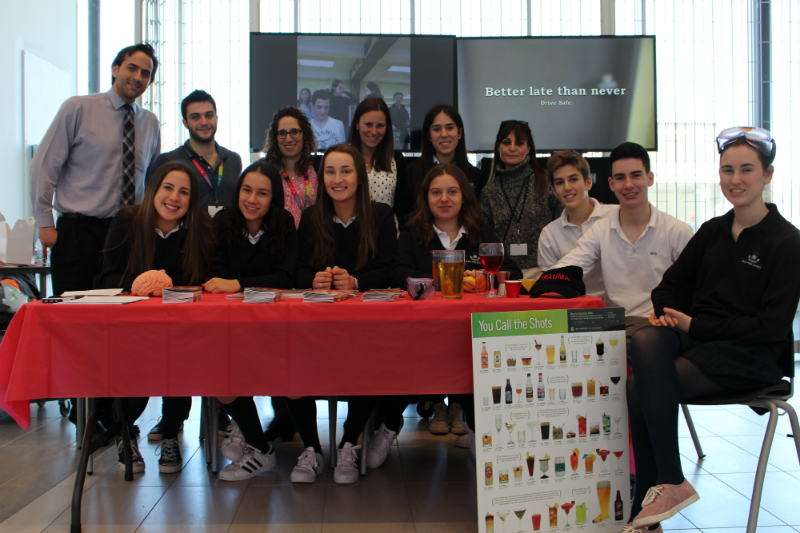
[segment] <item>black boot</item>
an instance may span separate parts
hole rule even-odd
[[[271,401],[275,416],[264,433],[266,440],[271,442],[280,438],[282,442],[290,442],[294,440],[296,431],[284,397],[272,397]]]

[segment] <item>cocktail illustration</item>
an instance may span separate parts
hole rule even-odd
[[[554,364],[555,356],[555,346],[553,345],[546,345],[546,349],[547,361],[548,364]]]
[[[494,533],[494,515],[491,513],[487,513],[485,518],[486,528],[486,533]]]
[[[513,471],[515,484],[521,482],[522,478],[522,466],[520,465],[516,465],[518,466],[514,466]]]
[[[533,528],[534,531],[539,531],[541,526],[541,514],[536,513],[538,514],[535,514],[531,515]]]
[[[610,370],[610,379],[612,383],[613,383],[615,387],[615,391],[614,396],[618,396],[617,385],[620,380],[620,370],[618,366],[613,366]]]
[[[555,477],[565,477],[565,460],[563,456],[559,456],[555,458]]]
[[[542,471],[542,475],[539,479],[549,479],[549,476],[546,475],[546,473],[549,469],[549,460],[551,459],[549,455],[546,455],[544,458],[540,459],[540,470]]]
[[[587,433],[587,419],[581,415],[577,415],[576,417],[578,421],[578,431],[579,437],[586,437]]]
[[[570,457],[570,465],[574,475],[575,474],[576,474],[578,469],[580,457],[579,456],[579,449],[575,448],[577,449],[574,449],[571,456]]]
[[[587,509],[585,503],[582,503],[576,506],[576,522],[579,526],[586,522],[586,515]]]
[[[609,342],[612,348],[610,351],[615,358],[616,355],[616,347],[618,343],[618,334],[615,333],[610,335]]]
[[[618,463],[618,467],[616,471],[614,472],[623,472],[623,470],[621,467],[620,460],[623,454],[624,454],[624,450],[621,450],[617,451],[612,452],[617,459]]]
[[[522,383],[518,382],[516,384],[516,391],[518,395],[518,403],[522,403],[521,394],[523,390],[523,386]]]
[[[603,360],[603,356],[605,352],[605,347],[602,338],[598,338],[596,342],[596,352],[598,357],[598,361],[602,361]]]
[[[561,504],[561,508],[565,511],[566,517],[566,522],[565,527],[570,527],[569,520],[568,516],[571,509],[574,507],[575,503],[576,502],[572,501],[570,502],[566,502]]]
[[[550,423],[551,422],[547,421],[546,422],[542,422],[540,423],[541,433],[542,440],[549,440],[550,434]]]
[[[508,484],[509,482],[509,475],[508,470],[499,470],[499,483],[502,484]]]
[[[524,533],[522,530],[521,520],[526,512],[526,509],[515,509],[514,512],[518,519],[520,523],[520,531],[517,533]]]
[[[592,377],[587,380],[587,397],[591,397],[595,396],[596,389],[595,385],[596,385],[595,381]]]
[[[611,433],[611,420],[609,416],[605,413],[602,416],[602,426],[603,434],[606,435],[610,435]]]
[[[621,420],[622,417],[621,416],[617,416],[614,418],[616,426],[616,430],[615,435],[622,435],[622,434],[619,430],[619,424]]]
[[[492,386],[492,394],[493,404],[496,405],[500,404],[501,400],[501,386]]]
[[[556,503],[551,507],[548,503],[549,517],[550,527],[553,528],[558,527],[558,513],[557,513],[560,504]]]
[[[515,423],[505,423],[505,426],[509,434],[510,441],[506,445],[511,445],[515,444],[513,440],[513,435],[512,433],[515,426]]]
[[[498,437],[503,425],[502,419],[502,415],[501,414],[497,414],[496,416],[495,414],[495,425],[498,433]],[[498,439],[498,444],[500,444],[499,437]]]
[[[528,427],[530,431],[531,437],[531,441],[530,439],[529,443],[535,443],[537,442],[535,438],[536,429],[539,423],[540,422],[527,422],[526,424]]]
[[[606,461],[607,457],[611,452],[607,450],[596,449],[597,454],[599,455],[602,460],[603,464],[603,468],[600,473],[606,473],[608,472],[606,468]]]
[[[537,366],[540,365],[540,351],[542,347],[542,344],[537,341],[539,340],[535,340],[534,343],[534,347],[536,348],[537,352]]]
[[[572,394],[574,399],[577,399],[583,396],[583,382],[572,382],[571,384]]]
[[[584,455],[585,465],[585,469],[587,474],[592,474],[593,472],[593,463],[595,462],[596,458],[596,457],[593,453],[589,453]]]
[[[500,518],[503,525],[503,533],[505,533],[505,527],[504,523],[510,512],[511,511],[498,511],[496,515]]]
[[[526,452],[526,462],[530,478],[533,478],[533,474],[535,465],[535,455],[533,456]]]
[[[600,507],[600,515],[593,519],[591,523],[598,523],[610,517],[609,513],[610,487],[610,481],[599,481],[597,484],[597,495]]]

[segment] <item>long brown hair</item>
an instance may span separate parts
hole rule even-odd
[[[288,106],[277,110],[273,115],[272,122],[267,132],[267,139],[264,149],[267,161],[273,165],[276,169],[280,169],[282,165],[281,160],[283,156],[278,145],[278,124],[281,119],[285,117],[291,117],[296,119],[302,132],[303,138],[303,144],[300,158],[297,163],[294,170],[298,174],[303,174],[312,163],[312,155],[316,148],[316,141],[312,127],[305,113],[301,110],[295,107]]]
[[[428,246],[436,236],[433,229],[434,217],[430,209],[428,201],[428,194],[432,181],[439,176],[448,175],[453,176],[457,181],[462,193],[462,205],[458,215],[459,223],[466,229],[469,242],[475,246],[480,245],[482,226],[482,214],[478,200],[464,172],[457,166],[453,164],[441,164],[432,168],[426,175],[418,189],[415,208],[409,217],[407,224],[414,229],[421,245]]]
[[[356,218],[359,237],[357,270],[364,269],[376,255],[378,229],[374,217],[374,207],[369,195],[368,175],[363,157],[357,149],[350,145],[338,144],[327,149],[323,156],[318,169],[318,197],[311,216],[313,236],[313,245],[312,262],[317,269],[321,270],[333,263],[336,246],[334,235],[334,221],[335,211],[332,198],[328,194],[324,181],[324,173],[326,160],[329,154],[336,152],[350,155],[353,159],[358,181],[354,214]]]
[[[362,101],[355,110],[350,129],[350,143],[361,153],[362,147],[360,133],[357,128],[361,118],[365,113],[373,111],[378,111],[384,114],[386,125],[386,131],[384,137],[375,149],[373,165],[376,171],[391,171],[391,164],[394,154],[394,136],[392,127],[391,116],[389,109],[385,101],[381,98],[376,98],[370,97]]]
[[[189,206],[186,213],[180,220],[180,232],[183,238],[183,275],[188,284],[199,284],[206,281],[210,268],[215,246],[215,234],[210,217],[200,204],[195,178],[191,169],[182,163],[168,163],[159,167],[152,177],[146,189],[143,204],[125,208],[131,216],[131,223],[123,242],[130,241],[130,253],[124,276],[135,276],[152,269],[157,239],[155,231],[155,196],[167,175],[174,171],[183,172],[189,178],[190,188]]]
[[[514,120],[508,120],[501,122],[495,142],[491,174],[489,182],[493,181],[496,177],[497,173],[496,171],[497,165],[502,164],[499,151],[499,147],[503,140],[513,132],[518,140],[521,138],[526,139],[530,149],[529,155],[531,168],[533,169],[534,179],[536,190],[540,196],[546,196],[548,189],[548,183],[546,171],[541,167],[536,159],[536,150],[532,132],[527,122]]]

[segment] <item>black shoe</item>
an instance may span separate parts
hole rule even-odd
[[[129,440],[131,444],[132,460],[132,473],[142,473],[145,469],[145,464],[138,447],[138,442],[134,439]],[[125,469],[125,463],[123,447],[123,440],[117,435],[116,441],[118,452],[118,466],[124,473]]]
[[[159,462],[159,471],[162,473],[178,473],[182,468],[182,459],[177,439],[165,439],[161,446],[161,452]]]
[[[264,433],[265,438],[269,443],[280,438],[282,442],[292,442],[295,437],[295,429],[294,424],[290,417],[282,416],[276,416],[270,423],[267,429]]]
[[[161,417],[159,417],[157,424],[152,428],[148,434],[148,441],[153,442],[158,442],[162,440]]]
[[[433,410],[434,402],[423,400],[417,403],[417,412],[421,418],[430,418],[433,414]]]

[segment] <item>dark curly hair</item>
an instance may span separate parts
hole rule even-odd
[[[262,220],[261,227],[264,233],[257,243],[261,250],[267,249],[269,258],[278,262],[286,251],[284,243],[286,234],[294,229],[293,218],[284,216],[284,194],[280,175],[276,168],[270,164],[262,161],[258,161],[245,168],[238,181],[229,206],[216,216],[221,217],[220,224],[218,248],[221,253],[244,246],[248,243],[246,223],[239,207],[239,195],[245,176],[253,171],[259,173],[270,179],[272,190],[272,198],[269,210]]]
[[[312,155],[316,148],[317,143],[310,123],[305,113],[296,107],[289,106],[279,109],[274,113],[271,124],[267,132],[267,137],[264,149],[267,161],[278,170],[282,165],[281,161],[282,157],[278,144],[278,124],[281,119],[285,117],[291,117],[296,119],[302,132],[303,140],[303,146],[300,159],[297,162],[295,170],[297,174],[303,174],[312,162]]]

